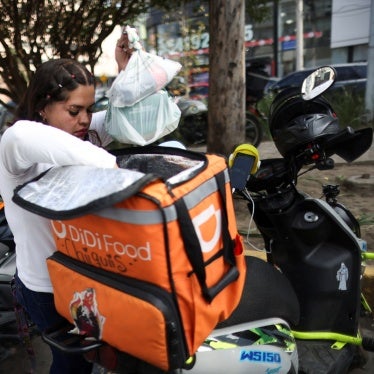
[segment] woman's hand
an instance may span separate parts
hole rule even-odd
[[[115,57],[118,67],[118,71],[124,70],[126,67],[133,51],[134,50],[129,48],[129,42],[127,34],[124,28],[121,36],[117,41],[115,51]]]

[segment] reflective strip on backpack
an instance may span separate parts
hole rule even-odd
[[[150,210],[144,210],[140,211],[121,208],[110,207],[101,210],[95,213],[94,215],[124,223],[139,225],[148,225],[159,224],[163,222],[163,218],[160,209]],[[174,221],[176,218],[176,210],[174,206],[164,207],[165,218],[167,222]]]
[[[218,189],[216,180],[215,178],[211,178],[205,182],[196,189],[190,192],[184,196],[184,200],[188,209],[191,209],[197,205],[201,201],[208,197],[211,194],[217,192]],[[229,182],[229,173],[227,169],[223,170],[225,183]]]
[[[163,222],[163,217],[159,209],[151,210],[137,210],[111,207],[102,209],[94,214],[94,215],[106,218],[125,223],[140,225],[146,225],[159,224]],[[197,188],[194,190],[186,194],[183,198],[188,209],[191,209],[211,194],[216,192],[218,188],[215,178],[210,178]],[[176,210],[174,205],[172,205],[163,208],[165,216],[166,222],[171,222],[176,220],[177,216]],[[225,183],[229,182],[229,174],[227,169],[224,169]]]

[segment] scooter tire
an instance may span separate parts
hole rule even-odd
[[[246,115],[245,136],[245,141],[255,146],[256,147],[258,147],[261,142],[263,138],[263,130],[262,126],[260,122],[256,116],[249,112],[247,112]]]
[[[347,344],[342,349],[338,350],[331,348],[332,341],[303,341],[297,340],[297,347],[299,359],[299,374],[347,374],[357,355],[359,354],[357,346]]]

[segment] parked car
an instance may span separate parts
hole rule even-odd
[[[334,64],[329,64],[337,71],[337,78],[331,90],[335,90],[343,87],[348,88],[348,87],[356,92],[361,91],[363,92],[366,86],[367,76],[367,62],[358,63]],[[315,67],[294,72],[289,74],[275,83],[270,83],[264,88],[265,94],[275,94],[286,88],[293,87],[300,87],[305,77],[315,70]]]

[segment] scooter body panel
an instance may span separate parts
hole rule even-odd
[[[263,234],[271,252],[271,260],[280,268],[290,281],[298,297],[300,306],[300,322],[294,327],[300,331],[330,331],[353,335],[357,335],[360,304],[361,249],[359,240],[348,226],[330,206],[322,200],[316,199],[295,192],[293,197],[287,200],[286,207],[283,200],[278,208],[274,199],[262,199],[255,209],[254,218],[259,229]]]
[[[199,349],[195,356],[196,360],[191,370],[183,370],[183,373],[202,374],[253,373],[257,374],[270,373],[298,373],[298,360],[297,347],[290,328],[284,320],[273,318],[269,319],[261,320],[232,326],[214,330]]]

